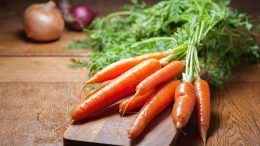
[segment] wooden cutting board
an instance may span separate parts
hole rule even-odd
[[[118,105],[115,105],[108,108],[100,114],[92,119],[78,124],[74,124],[70,126],[67,130],[64,135],[64,145],[87,144],[85,145],[94,144],[123,145],[141,145],[158,146],[162,146],[169,145],[175,143],[176,137],[177,137],[177,133],[172,121],[171,114],[171,108],[169,107],[153,120],[145,130],[140,137],[136,138],[138,139],[130,140],[127,136],[127,131],[135,114],[128,115],[122,118],[118,113]]]

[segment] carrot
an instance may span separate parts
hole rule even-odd
[[[147,59],[158,59],[158,60],[167,56],[167,53],[163,52],[154,52],[156,53],[151,53],[135,57],[121,60],[110,65],[109,65],[100,71],[96,73],[93,77],[86,82],[86,84],[100,83],[105,81],[113,79],[119,76],[128,70]]]
[[[146,103],[142,108],[133,121],[130,128],[128,132],[128,137],[130,138],[134,138],[140,135],[144,129],[149,123],[150,121],[167,107],[174,98],[175,89],[177,85],[181,83],[181,81],[177,80],[173,81],[169,81],[161,86],[156,94],[146,102]]]
[[[152,88],[166,81],[170,80],[170,79],[175,77],[183,71],[184,65],[182,62],[183,61],[173,61],[166,66],[156,72],[144,80],[139,84],[138,85],[136,89],[136,93],[137,95],[141,95],[143,94]]]
[[[144,79],[153,73],[161,68],[160,62],[158,60],[154,59],[149,59],[139,64],[133,68],[129,70],[117,78],[111,83],[102,89],[98,91],[93,95],[88,98],[75,108],[75,109],[72,113],[72,119],[75,121],[83,120],[84,119],[91,116],[97,112],[112,104],[133,93],[136,86]]]
[[[143,106],[148,99],[156,92],[156,88],[154,88],[142,95],[134,95],[129,98],[126,99],[120,103],[119,108],[119,113],[123,114],[122,115],[126,112],[129,112],[139,107]]]
[[[113,82],[111,80],[109,81],[107,81],[101,84],[99,87],[92,90],[88,92],[84,98],[85,99],[86,99],[94,94],[98,91],[102,89],[110,83]]]
[[[200,135],[204,143],[206,143],[207,131],[209,127],[210,117],[210,91],[208,83],[204,80],[200,80],[202,79],[194,81],[194,85],[196,92],[196,114],[198,123],[198,127],[200,132]]]
[[[175,93],[175,100],[173,108],[172,115],[173,121],[177,129],[180,129],[184,127],[187,123],[193,110],[195,103],[195,97],[196,95],[194,86],[191,83],[187,82],[183,82],[177,86]]]

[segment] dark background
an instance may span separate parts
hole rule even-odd
[[[125,4],[130,3],[130,0],[71,0],[71,4],[78,3],[85,3],[91,6],[93,9],[101,14],[106,14],[112,11],[116,11],[116,10],[120,9],[121,6]],[[0,3],[0,11],[2,15],[3,13],[1,12],[8,12],[12,14],[21,15],[26,6],[30,5],[31,3],[46,2],[46,0],[1,0]],[[232,0],[232,6],[242,12],[246,12],[254,16],[255,18],[258,14],[259,16],[260,8],[260,1],[258,0]],[[160,1],[158,0],[144,0],[145,2],[154,3]]]

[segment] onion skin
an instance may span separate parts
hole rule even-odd
[[[23,19],[24,27],[27,37],[34,40],[39,41],[52,41],[57,39],[62,35],[64,28],[64,22],[62,17],[60,13],[56,8],[55,4],[52,0],[48,2],[43,4],[34,4],[28,7],[25,12],[24,15]]]
[[[77,5],[72,5],[69,10],[69,14],[72,19],[73,20],[68,21],[70,29],[78,31],[82,31],[82,29],[89,26],[94,19],[96,14],[86,5],[84,4],[75,4]]]

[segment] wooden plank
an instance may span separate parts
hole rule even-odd
[[[63,132],[66,126],[58,130],[54,130],[67,120],[67,116],[71,108],[79,102],[79,94],[83,82],[87,79],[86,70],[72,70],[66,67],[69,63],[69,57],[52,59],[48,57],[44,58],[30,57],[21,58],[17,57],[12,58],[0,57],[0,125],[1,129],[0,138],[0,145],[62,145]],[[251,68],[249,67],[234,75],[226,85],[225,88],[214,90],[212,102],[212,113],[211,126],[209,132],[209,138],[208,145],[259,145],[259,129],[260,125],[259,104],[259,64],[255,67]],[[80,38],[69,32],[65,32],[65,35],[59,41],[46,44],[36,44],[23,39],[21,32],[22,28],[21,23],[21,18],[24,8],[30,4],[33,0],[16,1],[14,5],[10,0],[2,0],[0,3],[0,16],[1,20],[0,27],[0,56],[67,56],[71,55],[78,56],[87,56],[89,53],[85,50],[65,50],[63,49],[71,39],[83,39],[85,34],[80,34]],[[184,131],[187,135],[182,135],[177,145],[201,145],[197,130],[194,116]],[[119,1],[115,0],[109,1],[94,1],[88,0],[84,2],[91,4],[96,11],[102,15],[118,9],[123,3],[130,2],[126,0]],[[235,6],[243,11],[247,11],[256,16],[259,14],[259,0],[254,0],[246,1],[241,5],[242,0],[239,0]],[[102,132],[108,128],[110,124],[115,124],[112,118],[105,122],[109,122],[101,127],[93,127]],[[95,135],[100,138],[95,140],[99,142],[107,137],[103,133]],[[160,134],[157,138],[164,136],[164,134]],[[149,132],[144,134],[148,137]],[[75,3],[83,0],[78,0]],[[159,118],[158,121],[163,121]],[[155,125],[160,125],[155,122]]]
[[[211,111],[211,122],[208,137],[207,145],[211,146],[230,145],[259,145],[260,143],[260,106],[260,97],[259,99],[260,91],[260,82],[235,82],[227,83],[223,88],[214,90],[211,100]],[[188,124],[184,131],[187,135],[181,135],[176,145],[189,146],[191,143],[195,146],[199,146],[203,145],[200,140],[195,115],[193,115],[191,120]]]
[[[73,40],[81,40],[86,37],[86,33],[69,31],[65,31],[61,38],[57,41],[45,43],[38,43],[31,41],[25,37],[25,35],[23,32],[22,20],[22,15],[25,8],[34,1],[28,0],[18,2],[14,5],[7,0],[5,0],[0,2],[0,17],[1,21],[0,26],[0,56],[89,56],[90,52],[90,49],[83,49],[71,50],[65,49],[69,43]],[[102,1],[96,1],[88,0],[83,2],[89,5],[101,16],[107,14],[111,12],[120,10],[124,4],[129,4],[130,2],[129,0],[117,1],[118,0]],[[259,5],[251,5],[250,2],[244,2],[240,0],[240,2],[233,2],[232,5],[242,11],[246,11],[256,16],[260,13]],[[155,3],[159,0],[147,0],[145,1],[151,3]],[[82,0],[74,1],[72,3],[82,3]],[[253,3],[257,3],[257,0],[249,0]],[[41,0],[37,3],[45,2]]]
[[[212,96],[212,111],[211,126],[209,130],[209,136],[207,145],[229,145],[238,144],[249,145],[255,145],[260,143],[258,138],[260,135],[260,108],[258,105],[260,102],[259,94],[260,82],[259,73],[260,67],[258,63],[257,65],[250,65],[240,70],[231,77],[229,81],[224,84],[224,88],[220,89],[214,89]],[[175,133],[175,129],[169,129],[174,127],[170,116],[171,108],[167,109],[168,115],[163,112],[162,118],[156,118],[148,127],[148,133],[144,132],[140,139],[136,139],[137,143],[129,140],[125,131],[129,127],[132,117],[121,117],[117,114],[116,114],[118,107],[104,111],[103,116],[98,116],[88,121],[86,121],[78,125],[73,125],[69,127],[64,136],[66,145],[77,141],[85,142],[85,144],[94,143],[98,143],[116,145],[164,145],[175,144],[170,142],[173,138]],[[180,140],[177,141],[177,145],[196,145],[201,146],[202,145],[199,135],[195,116],[193,115],[190,121],[184,131],[185,135],[180,134]],[[155,129],[161,129],[160,133]],[[250,70],[250,74],[246,74]],[[164,143],[159,143],[163,141]]]
[[[14,144],[18,144],[23,141],[24,145],[47,144],[61,144],[61,135],[62,135],[66,126],[62,127],[62,130],[54,131],[54,129],[66,121],[70,110],[79,102],[79,93],[82,87],[82,83],[86,78],[86,69],[71,69],[66,66],[70,63],[70,57],[0,57],[0,96],[1,94],[0,102],[1,110],[0,114],[1,118],[0,120],[3,133],[0,134],[1,144],[7,145]],[[121,119],[119,115],[113,109],[114,118],[108,117],[105,125],[101,125],[98,121],[94,121],[88,126],[95,130],[99,129],[103,132],[94,139],[98,142],[105,138],[103,133],[108,128],[115,127],[113,120]],[[169,116],[170,112],[168,110],[167,115],[163,114],[155,123],[152,127],[160,134],[164,133],[160,125],[164,123],[173,127]],[[127,121],[120,131],[123,132],[129,124],[131,118],[130,116],[121,121]],[[167,135],[173,135],[174,130],[169,130]],[[156,134],[155,133],[147,131],[147,136]],[[8,128],[10,122],[12,127],[13,128]],[[12,142],[11,138],[15,138],[16,140]],[[161,124],[157,124],[159,122],[166,121]],[[123,135],[123,138],[127,139],[126,135]],[[90,134],[86,136],[90,138]],[[84,127],[79,129],[84,130]],[[117,106],[116,111],[119,110]],[[165,119],[166,115],[168,118]],[[105,139],[110,140],[111,138]]]
[[[85,82],[88,76],[88,72],[86,68],[82,69],[72,69],[67,66],[71,64],[70,58],[71,60],[71,57],[0,57],[0,82],[56,82]],[[82,57],[78,59],[85,60],[89,60],[89,58],[86,58]]]
[[[0,26],[0,56],[89,56],[91,49],[87,48],[88,49],[66,49],[71,41],[75,40],[82,40],[86,38],[87,34],[83,32],[78,32],[65,30],[61,38],[56,41],[43,43],[39,42],[35,42],[27,38],[23,30],[22,19],[23,10],[29,5],[30,1],[26,1],[21,3],[21,5],[16,4],[16,5],[6,2],[2,2],[3,4],[0,3],[0,11],[0,17],[1,21]]]
[[[69,2],[71,2],[71,4],[76,4],[81,3],[89,5],[97,14],[102,16],[103,15],[110,13],[114,11],[117,11],[123,8],[121,7],[126,4],[130,4],[132,2],[129,0],[119,0],[121,1],[115,0],[108,0],[110,1],[98,0],[95,1],[91,0],[74,0]],[[10,11],[10,13],[15,14],[19,16],[21,16],[26,8],[28,6],[33,3],[36,3],[36,1],[30,0],[17,1],[14,6],[9,0],[1,0],[0,3],[0,16],[2,12],[2,15],[7,16],[3,14],[6,13],[4,12]],[[141,0],[150,3],[155,3],[159,1],[160,0]],[[41,3],[46,2],[46,0],[37,0],[37,3]]]
[[[56,41],[44,43],[35,42],[27,39],[23,31],[22,21],[22,17],[24,9],[34,1],[26,0],[22,2],[19,2],[14,5],[7,0],[5,0],[0,2],[0,17],[1,21],[0,26],[0,56],[89,56],[91,52],[90,48],[86,49],[65,49],[71,41],[76,40],[81,40],[85,39],[87,34],[83,32],[78,32],[66,30],[60,39]],[[99,15],[103,15],[119,9],[125,4],[131,2],[127,0],[119,2],[115,0],[107,2],[105,1],[94,1],[88,0],[83,3],[89,4]],[[72,3],[82,3],[82,1],[76,1]],[[41,3],[46,1],[39,1],[36,3]],[[110,4],[113,3],[113,5]]]
[[[259,16],[260,12],[260,1],[258,0],[250,0],[246,1],[242,0],[234,0],[236,1],[231,1],[231,6],[236,9],[240,11],[238,12],[241,12],[249,14],[256,18]]]
[[[4,146],[19,145],[31,146],[34,145],[62,145],[63,134],[69,124],[63,124],[70,119],[69,117],[70,111],[75,105],[79,103],[79,93],[82,86],[82,82],[54,82],[50,83],[44,82],[0,82],[0,125],[1,129],[0,136],[0,145]]]
[[[0,125],[1,129],[0,138],[0,145],[63,145],[63,134],[68,125],[68,124],[62,125],[70,119],[70,111],[80,100],[79,94],[83,84],[87,77],[87,73],[86,69],[71,69],[66,66],[70,63],[70,57],[0,57]]]
[[[89,120],[79,124],[70,126],[64,135],[65,143],[70,145],[71,141],[83,141],[90,144],[97,143],[115,145],[150,145],[148,146],[169,145],[175,142],[176,130],[172,122],[171,115],[171,108],[169,108],[163,112],[150,123],[146,128],[142,135],[138,139],[130,140],[127,136],[127,131],[135,115],[135,114],[130,115],[125,117],[121,117],[118,112],[118,106],[117,104],[113,106],[108,108],[101,114]]]
[[[42,43],[29,40],[25,35],[23,31],[22,20],[21,21],[22,16],[22,12],[19,13],[19,10],[15,10],[11,11],[13,7],[10,7],[11,10],[7,11],[0,12],[0,17],[1,21],[0,26],[0,56],[89,56],[91,49],[66,49],[71,41],[76,40],[82,40],[86,38],[87,34],[83,32],[79,32],[69,31],[65,30],[62,36],[59,40],[51,42]],[[1,10],[1,4],[0,7]]]
[[[251,64],[249,65],[242,65],[234,71],[233,75],[228,78],[228,82],[258,82],[259,84],[260,80],[260,76],[259,78],[260,72],[260,64]]]
[[[18,30],[9,30],[1,31],[0,29],[0,56],[89,56],[91,49],[65,49],[68,47],[69,43],[73,41],[74,40],[82,40],[86,38],[86,34],[81,32],[81,33],[77,32],[67,31],[65,31],[60,39],[56,41],[44,43],[34,42],[26,38],[24,32],[23,34],[22,30],[16,29]],[[0,25],[0,27],[5,28],[9,25],[7,23],[4,27]],[[17,21],[13,21],[15,22],[9,22],[12,23],[17,23]],[[4,20],[8,20],[10,19],[6,19]]]

